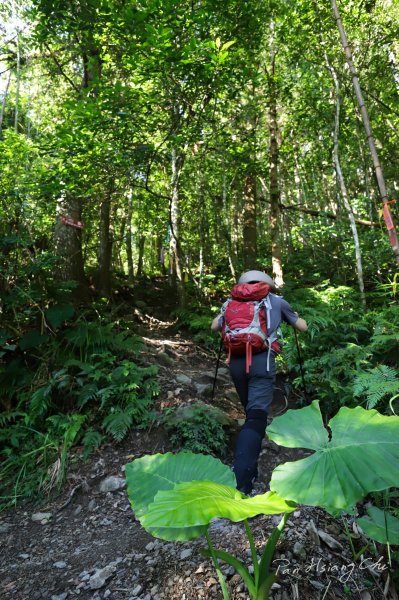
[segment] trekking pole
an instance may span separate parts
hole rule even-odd
[[[304,394],[306,402],[309,405],[311,402],[308,396],[307,392],[305,379],[304,375],[303,364],[300,349],[297,331],[294,329],[295,338],[298,356],[298,359],[302,381]]]
[[[213,384],[211,397],[211,401],[213,402],[216,385],[218,369],[219,367],[220,360],[223,344],[223,337],[221,336],[219,349],[216,366],[214,379]]]

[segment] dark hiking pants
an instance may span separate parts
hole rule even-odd
[[[267,370],[267,352],[252,355],[252,364],[248,375],[246,371],[246,357],[231,357],[230,372],[238,394],[246,413],[246,420],[239,434],[235,450],[234,464],[233,468],[237,482],[237,489],[247,494],[251,492],[254,479],[257,475],[257,464],[267,423],[268,409],[272,401],[275,379],[275,366],[274,353],[270,352],[269,363],[269,370]]]

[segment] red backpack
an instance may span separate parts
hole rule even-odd
[[[268,296],[271,288],[267,283],[260,282],[252,284],[239,284],[234,286],[231,292],[232,298],[226,301],[222,308],[223,322],[222,331],[223,343],[228,352],[228,363],[231,355],[240,356],[246,356],[246,370],[248,374],[252,361],[252,354],[272,349],[277,353],[280,352],[280,345],[275,334],[269,333],[271,304]]]

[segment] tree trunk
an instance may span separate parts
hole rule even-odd
[[[227,182],[225,165],[224,156],[223,158],[223,168],[222,191],[222,201],[223,209],[224,225],[226,233],[229,266],[232,277],[236,280],[236,275],[233,258],[232,251],[232,244],[230,228],[229,227],[230,223],[228,207],[227,198]]]
[[[15,105],[15,110],[14,129],[17,134],[18,130],[19,110],[20,81],[20,39],[19,30],[17,30],[16,39],[16,43],[17,47],[16,52],[16,82]]]
[[[138,260],[137,273],[136,272],[137,277],[141,277],[143,275],[144,271],[143,267],[144,261],[144,255],[145,241],[146,239],[144,235],[140,235],[139,238],[138,256]]]
[[[248,174],[245,179],[244,196],[244,211],[243,234],[243,242],[244,246],[243,251],[243,259],[244,269],[248,270],[256,268],[257,252],[257,240],[256,217],[256,180],[254,174]]]
[[[184,160],[183,154],[178,156],[176,148],[172,148],[172,167],[171,190],[170,215],[171,230],[170,251],[171,262],[170,262],[172,282],[177,280],[177,288],[180,306],[185,306],[185,289],[180,248],[179,229],[180,214],[179,205],[179,182]]]
[[[269,110],[270,152],[270,172],[269,176],[271,209],[270,212],[270,229],[272,245],[272,270],[274,279],[277,287],[282,287],[284,283],[281,253],[279,238],[280,220],[280,194],[278,178],[279,151],[277,135],[278,131],[277,114],[277,93],[275,81],[275,53],[272,48],[272,53],[271,72],[268,78],[269,82],[269,98],[270,106]]]
[[[100,207],[99,239],[98,264],[97,287],[101,295],[107,298],[111,295],[111,274],[110,272],[112,253],[112,239],[110,231],[110,219],[112,199],[112,190],[110,189],[105,197],[102,201]]]
[[[134,268],[133,259],[132,240],[133,236],[132,231],[133,202],[133,194],[130,188],[128,196],[128,204],[126,222],[126,249],[128,268],[128,283],[132,285],[134,278]]]
[[[380,163],[368,114],[359,83],[358,75],[355,66],[353,62],[352,55],[341,19],[336,0],[331,0],[332,8],[339,32],[342,46],[345,53],[347,63],[351,73],[354,87],[367,137],[381,199],[384,205],[384,211],[390,218],[388,205],[389,201],[382,169]],[[398,266],[399,264],[399,245],[395,227],[392,222],[387,225],[390,241]]]
[[[3,96],[1,109],[0,116],[0,136],[1,134],[3,121],[4,119],[5,110],[8,94],[9,87],[11,82],[12,72],[10,68],[10,71],[6,87],[4,91],[4,95]]]
[[[62,223],[62,217],[66,216],[77,221],[81,221],[81,199],[70,197],[68,199],[59,201],[57,208],[57,218],[54,235],[55,247],[55,251],[59,261],[59,276],[62,281],[74,281],[78,284],[77,295],[84,298],[87,294],[87,290],[84,270],[82,248],[82,230],[78,228]]]
[[[334,84],[336,105],[334,133],[333,158],[333,163],[340,188],[342,199],[347,213],[351,228],[355,246],[356,268],[359,288],[361,299],[364,309],[366,309],[366,301],[364,289],[363,271],[360,245],[357,228],[352,208],[349,201],[346,186],[339,159],[339,135],[340,113],[340,91],[338,78],[334,69],[330,66],[327,58],[327,66],[331,73]]]

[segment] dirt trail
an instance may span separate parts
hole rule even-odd
[[[168,451],[172,449],[165,430],[155,426],[149,431],[132,431],[122,444],[106,444],[85,463],[78,460],[78,452],[72,461],[66,486],[59,498],[39,505],[27,505],[0,515],[0,597],[4,600],[70,600],[74,599],[151,600],[193,600],[222,597],[212,565],[199,554],[199,548],[204,547],[203,539],[182,544],[167,543],[156,540],[144,531],[134,517],[124,488],[123,469],[127,462],[143,454]],[[348,598],[363,600],[384,598],[383,590],[385,575],[354,564],[341,524],[318,509],[299,507],[290,519],[276,556],[276,566],[281,565],[281,577],[273,587],[271,597],[276,600],[318,600]],[[201,390],[213,380],[214,364],[212,356],[184,337],[168,334],[170,324],[146,316],[144,311],[137,311],[146,345],[142,358],[149,363],[158,363],[161,392],[155,403],[157,410],[180,401],[188,402],[201,397]],[[220,521],[211,527],[211,536],[216,546],[229,550],[245,560],[250,553],[242,525]],[[304,451],[281,448],[265,440],[261,456],[259,492],[266,491],[271,472],[277,464],[305,456]],[[215,403],[237,421],[244,417],[228,375],[221,369]],[[259,517],[251,521],[257,546],[261,549],[277,518]],[[249,598],[240,579],[229,566],[225,569],[232,600]],[[279,380],[271,417],[285,409],[287,403],[282,392],[283,381]],[[231,449],[225,461],[232,461]],[[105,481],[111,490],[106,492]]]

